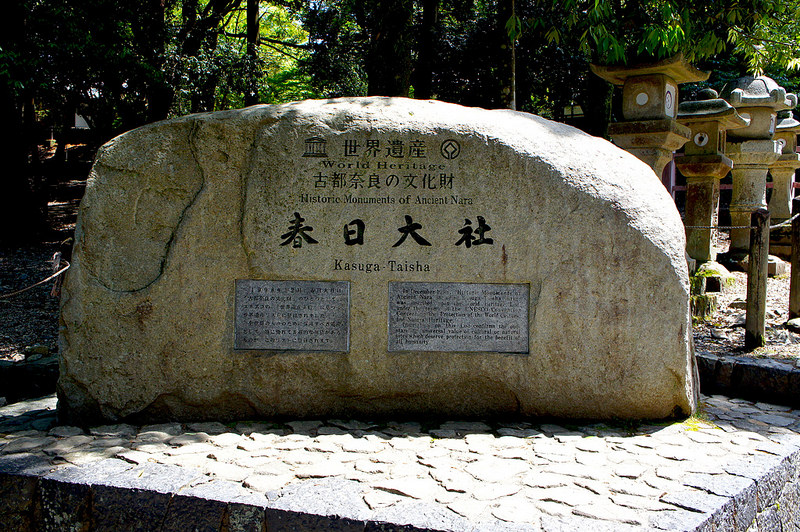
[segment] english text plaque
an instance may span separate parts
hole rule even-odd
[[[278,280],[236,280],[236,291],[234,345],[236,349],[246,349],[348,352],[349,345],[349,282]]]
[[[528,330],[529,284],[457,283],[430,282],[389,282],[388,323],[388,351],[399,351],[487,352],[524,354],[529,352]]]

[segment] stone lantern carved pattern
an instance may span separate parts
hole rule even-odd
[[[622,109],[624,121],[609,125],[609,135],[617,145],[633,154],[652,167],[657,176],[661,176],[666,165],[672,158],[673,152],[689,140],[690,130],[676,120],[678,96],[678,85],[682,83],[702,81],[708,78],[709,74],[694,68],[680,55],[655,63],[630,66],[605,66],[591,65],[593,72],[610,83],[622,87],[623,94]]]
[[[743,76],[726,85],[721,92],[721,97],[728,101],[742,117],[749,120],[749,125],[729,132],[726,154],[734,163],[732,171],[733,191],[730,208],[732,225],[744,227],[749,226],[751,213],[761,208],[767,208],[766,197],[766,178],[769,168],[781,157],[781,149],[778,142],[772,138],[775,132],[777,112],[795,107],[797,103],[797,95],[789,94],[773,80],[765,76]],[[750,231],[746,229],[731,229],[731,251],[732,255],[743,254],[748,250]]]
[[[724,154],[727,130],[745,127],[750,123],[740,116],[732,106],[711,89],[705,89],[699,93],[700,100],[681,103],[678,108],[678,121],[691,129],[690,139],[685,146],[685,156],[676,159],[676,166],[686,179],[687,185],[685,225],[687,226],[687,252],[690,257],[702,262],[716,260],[716,252],[714,239],[715,231],[709,228],[717,225],[719,200],[720,180],[727,175],[733,165],[731,159]]]

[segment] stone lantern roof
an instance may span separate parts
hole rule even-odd
[[[704,89],[699,95],[701,99],[693,101],[687,101],[679,104],[677,118],[682,123],[686,123],[712,121],[718,121],[723,129],[732,129],[747,126],[750,122],[738,114],[735,108],[726,101],[718,97],[718,93],[712,89]]]
[[[790,110],[782,110],[777,112],[777,123],[775,129],[775,139],[779,143],[782,153],[779,163],[782,164],[790,160],[796,169],[799,160],[796,152],[797,144],[797,135],[800,130],[800,122],[794,119]]]
[[[611,66],[590,65],[593,72],[600,77],[615,85],[623,85],[628,78],[659,74],[667,76],[679,84],[693,82],[705,81],[709,77],[709,73],[699,70],[685,60],[682,54],[674,56],[657,62],[632,66],[619,65]]]
[[[791,132],[795,133],[800,132],[800,122],[795,119],[794,118],[791,111],[787,109],[779,111],[777,115],[776,133]]]
[[[754,77],[750,76],[743,76],[725,85],[722,90],[721,96],[735,107],[769,107],[775,110],[791,109],[797,105],[797,96],[791,93],[787,94],[785,89],[777,84],[773,79],[765,76]]]

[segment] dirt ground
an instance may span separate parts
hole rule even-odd
[[[68,253],[75,227],[78,206],[85,187],[85,177],[76,176],[52,184],[49,188],[48,215],[48,225],[50,229],[39,241],[26,246],[11,249],[0,247],[0,360],[22,361],[27,357],[57,352],[59,299],[51,294],[55,281],[42,284],[13,297],[5,297],[6,295],[34,284],[53,274],[52,256],[59,251]]]
[[[27,357],[56,352],[58,331],[58,299],[51,295],[52,281],[10,298],[3,298],[5,294],[21,289],[49,276],[52,272],[51,258],[57,251],[67,249],[74,228],[78,204],[86,184],[80,177],[61,180],[51,187],[48,207],[51,230],[41,241],[21,248],[9,249],[0,248],[0,360],[22,361]],[[736,279],[735,286],[720,294],[718,311],[708,321],[695,323],[694,330],[695,347],[698,352],[778,358],[800,365],[800,335],[787,330],[784,325],[788,318],[789,274],[768,280],[767,345],[749,353],[744,350],[744,302],[746,295],[746,275],[742,272],[732,272]]]
[[[694,328],[695,349],[699,352],[703,351],[718,354],[745,355],[790,360],[796,365],[800,365],[800,335],[785,328],[785,324],[788,318],[789,284],[789,274],[768,279],[767,296],[766,345],[753,351],[745,351],[744,346],[744,327],[746,291],[746,274],[742,272],[731,272],[736,278],[736,285],[719,296],[720,302],[718,310],[711,318],[704,322],[695,323]]]

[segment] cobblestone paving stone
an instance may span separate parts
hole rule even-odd
[[[720,396],[704,396],[701,415],[682,422],[642,424],[499,422],[449,422],[429,424],[390,422],[372,423],[354,420],[306,420],[283,423],[173,423],[138,427],[125,424],[83,428],[56,425],[56,398],[51,396],[0,407],[0,457],[46,456],[54,471],[114,458],[130,465],[155,464],[180,467],[195,474],[180,494],[210,486],[234,485],[242,494],[264,496],[272,507],[323,515],[334,514],[358,520],[372,519],[428,527],[498,530],[692,530],[699,526],[728,528],[732,518],[746,531],[758,519],[777,519],[779,508],[760,507],[776,501],[786,479],[773,488],[761,478],[767,470],[775,470],[800,448],[800,410]],[[758,490],[758,508],[749,508],[743,495]],[[292,495],[302,490],[310,507],[299,507]],[[785,475],[797,475],[799,470],[792,461]]]

